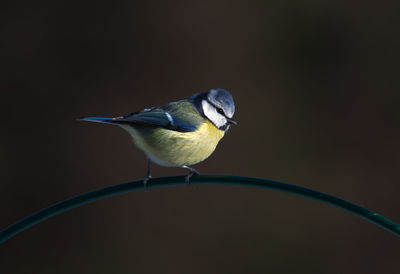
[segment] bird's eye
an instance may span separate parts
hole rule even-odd
[[[217,108],[217,112],[220,114],[224,115],[224,112],[222,108]]]

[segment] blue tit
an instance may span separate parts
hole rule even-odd
[[[189,174],[185,178],[186,183],[189,183],[190,177],[195,174],[200,174],[190,166],[203,161],[211,155],[219,142],[231,125],[237,123],[232,118],[235,111],[235,107],[233,99],[230,93],[223,89],[212,89],[204,93],[197,93],[190,97],[179,101],[169,103],[161,106],[148,108],[123,116],[113,118],[99,117],[84,117],[77,119],[79,120],[103,123],[117,125],[126,130],[132,137],[134,142],[146,155],[148,159],[147,173],[144,181],[144,185],[151,178],[150,165],[153,162],[159,165],[169,167],[181,167],[189,170]]]

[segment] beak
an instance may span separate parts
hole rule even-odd
[[[234,119],[230,118],[227,118],[228,123],[231,124],[237,125],[237,123]]]

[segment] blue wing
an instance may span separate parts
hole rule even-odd
[[[182,132],[192,132],[197,129],[197,125],[184,121],[171,114],[167,112],[157,111],[145,111],[135,113],[125,116],[113,118],[101,117],[84,117],[77,119],[79,120],[95,122],[103,123],[133,125],[131,126],[140,125],[154,127],[160,127],[171,130]]]
[[[171,114],[167,112],[151,111],[146,112],[141,112],[118,118],[115,118],[114,123],[125,124],[139,125],[150,126],[154,126],[161,127],[172,130],[183,132],[191,132],[196,130],[198,126],[182,120]]]

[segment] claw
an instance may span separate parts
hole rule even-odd
[[[200,175],[200,173],[196,170],[193,168],[186,166],[182,166],[182,167],[190,170],[189,174],[185,176],[185,183],[189,185],[190,185],[190,178],[194,175]]]
[[[148,160],[148,165],[145,179],[143,180],[144,186],[144,190],[147,191],[147,184],[148,182],[152,177],[150,170],[150,166],[151,162],[149,158]]]
[[[185,176],[185,183],[189,185],[190,185],[190,179],[194,174],[195,173],[191,172],[189,174]]]
[[[146,190],[147,192],[147,185],[148,181],[153,177],[151,175],[147,175],[143,181],[145,191]]]

